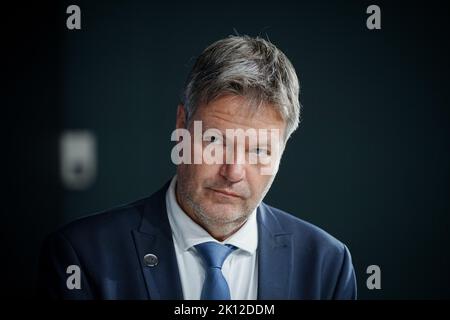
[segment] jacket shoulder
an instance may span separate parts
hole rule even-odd
[[[333,236],[321,228],[311,223],[299,218],[292,214],[266,204],[264,204],[278,221],[282,229],[284,229],[286,233],[290,233],[294,235],[294,241],[299,242],[302,246],[306,246],[311,250],[318,250],[333,251],[338,254],[343,252],[345,245]]]
[[[270,227],[279,234],[287,234],[291,235],[292,243],[292,249],[294,253],[294,263],[297,267],[297,271],[294,282],[304,283],[308,283],[308,292],[307,296],[316,299],[355,299],[357,294],[356,278],[352,262],[351,255],[347,247],[340,241],[322,229],[312,224],[279,209],[266,205],[266,216],[272,217],[266,220],[276,225],[276,227]],[[300,290],[293,293],[298,297],[304,297],[305,292]],[[320,281],[314,281],[314,279],[320,279]]]
[[[59,229],[54,232],[61,235],[69,240],[78,241],[76,240],[84,239],[103,238],[118,235],[122,232],[127,232],[132,229],[138,228],[144,209],[148,197],[125,204],[114,207],[106,210],[93,213],[77,219],[59,228]]]

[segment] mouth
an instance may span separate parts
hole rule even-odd
[[[233,192],[225,190],[215,189],[211,188],[209,189],[221,195],[233,198],[240,198],[242,197]]]

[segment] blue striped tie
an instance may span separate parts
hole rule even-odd
[[[206,266],[206,276],[201,295],[201,300],[230,300],[230,291],[227,283],[222,273],[222,267],[223,263],[229,254],[237,248],[231,245],[224,245],[211,241],[199,244],[195,246],[200,255],[201,255]]]

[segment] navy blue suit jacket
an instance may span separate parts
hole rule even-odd
[[[165,204],[165,194],[169,184],[166,184],[162,189],[149,197],[109,211],[84,218],[71,223],[48,237],[45,241],[41,256],[39,278],[39,296],[66,299],[183,299],[182,291],[172,237]],[[259,240],[258,245],[258,299],[356,299],[356,281],[350,255],[346,246],[322,230],[285,212],[261,203],[257,210],[257,219]],[[81,289],[68,289],[66,281],[71,274],[66,272],[69,265],[78,265],[81,272]],[[158,265],[151,267],[145,265],[143,257],[150,252],[158,257]]]

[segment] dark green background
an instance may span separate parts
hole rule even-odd
[[[265,201],[319,226],[347,244],[352,254],[358,279],[359,299],[450,298],[449,124],[448,55],[447,11],[443,3],[432,1],[416,5],[411,2],[363,1],[178,1],[151,2],[147,1],[65,1],[52,4],[36,4],[27,10],[15,8],[7,13],[6,48],[14,48],[6,66],[11,96],[6,97],[7,146],[12,147],[7,157],[2,242],[4,260],[2,274],[5,295],[26,297],[32,294],[39,248],[44,235],[72,219],[150,195],[169,179],[176,169],[170,162],[171,138],[180,91],[194,59],[209,43],[234,33],[266,36],[287,54],[296,68],[301,83],[302,123],[288,144],[279,173]],[[58,138],[66,129],[88,129],[95,133],[98,143],[98,178],[89,190],[77,192],[64,190],[58,178]],[[66,7],[74,3],[81,7],[82,31],[68,31],[65,25]],[[366,28],[366,7],[375,3],[381,7],[382,30],[371,31]],[[366,267],[372,264],[380,265],[382,273],[382,290],[366,289]]]

